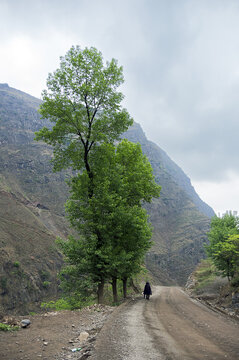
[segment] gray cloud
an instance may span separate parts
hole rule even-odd
[[[21,89],[39,97],[48,72],[54,70],[58,63],[59,56],[64,55],[71,45],[96,46],[103,54],[106,59],[116,57],[123,66],[126,81],[123,90],[125,97],[125,104],[135,120],[141,124],[149,139],[156,142],[160,146],[177,162],[190,177],[198,181],[212,181],[225,179],[230,171],[239,174],[239,163],[236,146],[239,129],[239,101],[239,3],[235,0],[219,1],[173,0],[169,1],[147,0],[116,1],[112,0],[91,1],[71,0],[67,2],[59,0],[33,2],[29,0],[15,1],[0,1],[0,30],[2,34],[2,48],[9,49],[12,39],[20,37],[29,39],[25,45],[29,52],[20,54],[23,63],[26,62],[25,68],[12,61],[12,69],[3,69],[0,75],[5,74],[4,82],[7,76],[17,79],[16,85]],[[33,61],[28,64],[29,58]]]

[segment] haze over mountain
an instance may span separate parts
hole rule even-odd
[[[41,119],[37,111],[40,100],[18,90],[12,88],[5,84],[0,84],[0,269],[0,306],[6,311],[21,311],[30,310],[45,297],[50,297],[55,295],[57,291],[57,280],[56,276],[63,262],[62,256],[56,248],[54,241],[56,236],[66,237],[70,231],[68,224],[64,217],[64,204],[68,195],[68,191],[65,179],[70,176],[70,171],[58,173],[53,173],[50,161],[52,154],[51,148],[45,144],[34,141],[34,132],[45,126],[49,125],[48,121]],[[210,217],[214,215],[213,210],[199,198],[192,186],[190,180],[184,173],[167,155],[163,150],[147,139],[139,124],[136,123],[123,135],[132,141],[141,143],[143,151],[148,157],[153,167],[157,182],[162,186],[161,196],[147,206],[154,229],[153,237],[154,245],[146,257],[146,265],[156,279],[162,284],[184,284],[188,276],[199,261],[204,255],[203,244],[206,240],[206,233],[209,227]]]

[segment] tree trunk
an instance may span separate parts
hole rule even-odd
[[[112,277],[112,284],[113,298],[113,302],[116,303],[118,302],[117,285],[117,279],[116,277]]]
[[[125,278],[122,280],[123,284],[123,296],[125,300],[127,296],[127,278]]]
[[[98,284],[98,288],[97,292],[98,298],[98,304],[103,304],[104,298],[104,279],[102,278],[100,282]]]

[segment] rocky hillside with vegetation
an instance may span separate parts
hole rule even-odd
[[[38,130],[45,125],[49,125],[46,120],[41,119],[37,111],[41,100],[10,87],[6,84],[0,84],[0,230],[0,308],[10,312],[17,311],[34,310],[35,306],[44,298],[56,295],[58,286],[56,275],[62,264],[62,257],[55,245],[55,236],[66,237],[70,231],[68,223],[65,219],[64,204],[69,194],[65,180],[70,176],[70,172],[53,173],[50,161],[52,154],[51,148],[43,143],[34,141],[34,132]],[[213,210],[201,201],[191,185],[190,180],[176,164],[155,144],[147,140],[140,126],[136,122],[125,135],[131,141],[141,143],[144,152],[148,157],[153,167],[157,181],[162,187],[160,199],[155,200],[147,207],[154,230],[153,238],[154,245],[146,257],[146,266],[157,280],[163,284],[183,284],[196,265],[204,255],[203,244],[206,240],[206,233],[209,228],[210,218],[213,214]]]
[[[232,315],[239,315],[239,265],[238,261],[239,245],[239,218],[231,214],[226,214],[221,217],[213,217],[211,221],[210,230],[208,234],[208,239],[209,241],[206,247],[206,252],[209,259],[202,260],[187,281],[186,287],[191,293],[193,295],[205,301],[210,305],[219,308],[220,311],[225,311]]]
[[[239,286],[238,277],[232,281],[229,282],[227,278],[222,276],[222,273],[218,271],[213,263],[210,259],[205,259],[200,262],[192,273],[188,279],[185,287],[190,296],[201,301],[211,307],[221,312],[237,318],[239,319]]]

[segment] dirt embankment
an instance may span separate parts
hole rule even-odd
[[[13,332],[0,332],[0,359],[9,360],[35,360],[40,359],[44,360],[83,359],[89,357],[92,353],[97,335],[114,308],[107,306],[95,305],[80,311],[69,311],[51,312],[44,314],[27,317],[31,322],[30,326]],[[81,334],[85,333],[89,334],[86,340],[81,340]],[[23,317],[16,318],[19,322]]]

